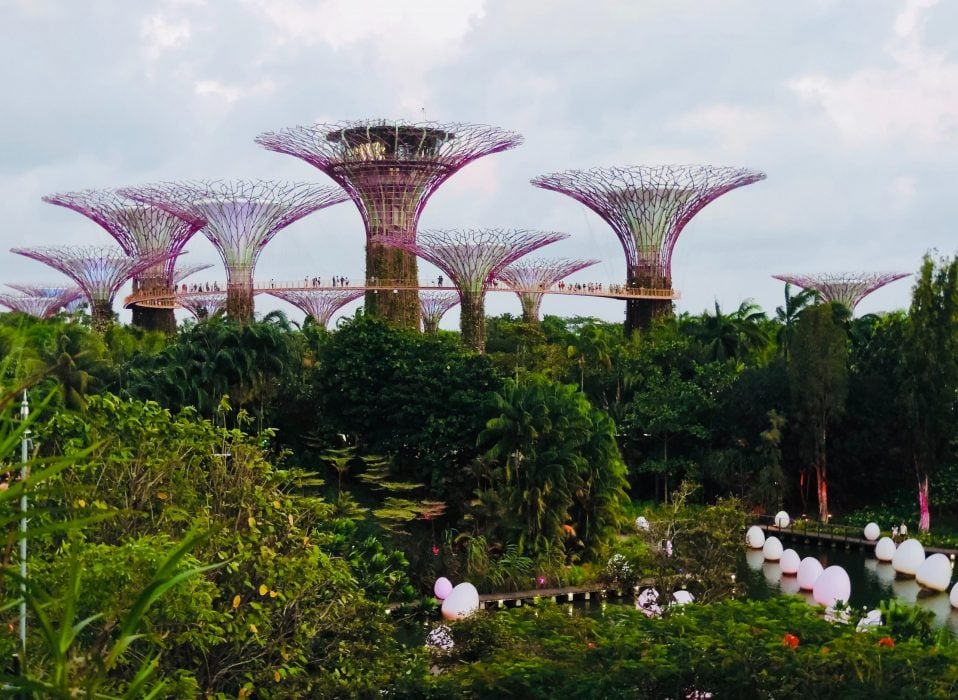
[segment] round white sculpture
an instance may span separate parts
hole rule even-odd
[[[765,541],[762,548],[764,559],[768,561],[779,561],[783,553],[783,546],[780,540],[774,536],[770,536]]]
[[[647,518],[643,516],[638,516],[635,522],[637,529],[642,530],[648,531],[650,528]]]
[[[949,598],[952,608],[958,608],[958,582],[952,588]]]
[[[746,543],[749,548],[756,549],[762,549],[765,542],[765,535],[763,530],[757,525],[753,525],[748,530],[746,534]]]
[[[789,514],[785,511],[779,511],[774,517],[774,523],[776,527],[783,529],[788,528],[790,523],[790,518]]]
[[[694,602],[694,596],[688,591],[683,589],[673,592],[673,598],[674,602],[678,605],[683,605]]]
[[[865,527],[863,531],[864,536],[866,540],[871,541],[876,541],[881,535],[881,531],[879,526],[873,522],[869,522]]]
[[[851,591],[851,584],[849,576],[842,566],[828,566],[817,578],[813,587],[813,596],[816,602],[829,608],[833,608],[838,601],[848,602]]]
[[[479,608],[479,595],[477,590],[473,584],[466,582],[456,585],[443,602],[441,611],[444,619],[449,620],[454,620],[464,618],[469,616]]]
[[[925,559],[925,554],[923,546],[918,540],[912,539],[908,539],[901,543],[896,550],[892,560],[892,566],[899,575],[910,576],[914,576]]]
[[[795,576],[798,572],[801,561],[800,557],[794,549],[786,549],[783,552],[779,560],[779,564],[783,575]]]
[[[440,577],[435,581],[433,589],[435,597],[440,601],[444,600],[449,596],[453,589],[453,584],[445,577]]]
[[[815,557],[807,557],[801,560],[797,573],[798,582],[801,590],[813,590],[816,581],[823,571],[821,563]]]
[[[946,555],[939,553],[934,553],[927,557],[919,567],[915,575],[916,581],[923,587],[934,591],[943,592],[947,590],[950,583],[952,574],[951,563]]]
[[[882,623],[882,616],[880,610],[874,609],[865,614],[865,616],[861,618],[856,628],[857,631],[863,631],[871,627],[879,627]]]
[[[894,557],[896,549],[896,545],[892,538],[886,536],[880,538],[876,544],[875,551],[876,560],[877,559],[882,562],[891,562]]]

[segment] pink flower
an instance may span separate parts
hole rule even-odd
[[[432,552],[434,556],[438,556],[440,553],[440,549],[437,545],[433,545],[432,550]]]

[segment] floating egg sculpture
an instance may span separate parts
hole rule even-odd
[[[434,584],[433,590],[436,598],[441,601],[446,599],[453,590],[453,586],[449,579],[445,577],[439,577]]]
[[[783,594],[800,594],[800,589],[796,576],[788,576],[780,579],[779,584],[779,588]]]
[[[958,608],[958,582],[952,588],[949,598],[952,608]]]
[[[690,603],[694,601],[694,596],[688,591],[683,589],[673,592],[673,598],[674,602],[678,605],[684,605]]]
[[[643,516],[638,516],[635,522],[637,529],[642,530],[648,531],[650,528],[647,518]]]
[[[746,534],[746,543],[749,548],[756,549],[762,549],[765,542],[765,535],[763,530],[757,525],[753,525],[748,530]]]
[[[927,557],[919,567],[915,575],[916,581],[923,587],[934,591],[943,592],[948,589],[952,576],[951,562],[945,554],[936,553]]]
[[[896,550],[892,560],[892,566],[898,574],[906,576],[914,576],[925,559],[925,554],[923,546],[918,540],[913,539],[909,539],[901,543]]]
[[[842,566],[828,566],[816,579],[813,589],[813,596],[816,602],[830,608],[840,601],[847,603],[851,592],[851,584],[849,576]]]
[[[469,616],[479,608],[479,595],[477,590],[473,584],[465,582],[455,586],[443,602],[441,611],[444,619],[449,620],[461,619]]]
[[[885,536],[880,538],[876,544],[875,551],[875,555],[878,560],[882,562],[892,562],[896,549],[896,543],[889,537]]]
[[[783,546],[780,540],[774,536],[770,536],[765,541],[762,548],[764,559],[768,561],[779,561],[783,552]]]
[[[779,564],[783,575],[795,576],[798,572],[801,560],[797,552],[793,549],[786,549],[783,552],[779,560]]]
[[[881,533],[880,527],[874,522],[869,522],[865,527],[863,531],[864,536],[866,540],[871,541],[876,541],[880,537]]]
[[[801,560],[797,573],[798,582],[801,590],[813,590],[816,580],[823,573],[823,568],[820,562],[814,557],[807,557]]]
[[[790,523],[790,517],[788,513],[784,511],[779,511],[774,517],[774,523],[776,527],[783,529],[788,528]]]

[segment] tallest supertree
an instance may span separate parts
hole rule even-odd
[[[625,328],[627,332],[650,324],[653,318],[671,311],[672,288],[671,257],[679,236],[686,225],[700,210],[718,197],[734,189],[764,179],[765,173],[748,169],[694,165],[661,165],[567,171],[533,178],[532,185],[565,194],[588,206],[609,224],[622,244],[626,257],[628,287],[639,292],[636,298],[627,300]]]
[[[416,290],[418,271],[416,256],[410,250],[383,245],[383,237],[398,238],[414,245],[420,215],[428,199],[441,184],[467,164],[483,156],[513,148],[522,142],[521,135],[493,127],[461,124],[411,123],[400,121],[363,120],[357,121],[292,127],[279,132],[266,132],[257,137],[256,142],[270,150],[295,156],[320,169],[345,189],[358,207],[366,228],[366,282],[369,287],[395,285],[398,289],[396,294],[377,294],[374,290],[367,292],[365,306],[367,313],[383,317],[401,326],[419,329],[419,302]]]

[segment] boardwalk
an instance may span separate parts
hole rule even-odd
[[[784,542],[796,542],[806,544],[815,544],[820,546],[841,547],[847,549],[856,548],[864,550],[873,550],[877,542],[867,540],[860,536],[862,528],[841,525],[833,526],[805,520],[792,523],[788,528],[781,528],[766,522],[757,522],[767,536],[774,535]],[[927,546],[923,548],[927,554],[941,553],[953,559],[958,555],[958,550],[940,547]]]

